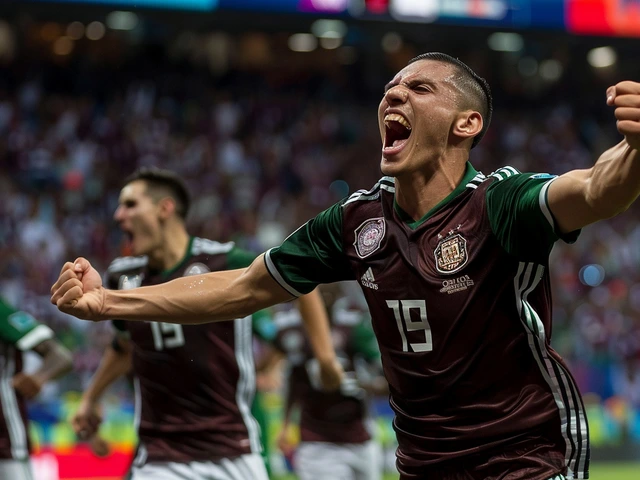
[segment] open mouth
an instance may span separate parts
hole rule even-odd
[[[391,154],[399,152],[404,146],[411,135],[412,127],[405,117],[396,113],[386,114],[384,118],[385,133],[383,152]]]

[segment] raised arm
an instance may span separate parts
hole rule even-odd
[[[196,324],[240,318],[267,307],[290,300],[292,296],[277,283],[268,272],[262,254],[248,268],[183,277],[163,284],[127,290],[108,290],[103,287],[100,275],[84,257],[65,264],[58,280],[51,289],[51,300],[61,311],[83,319],[99,321],[115,318],[132,321],[150,321],[189,324]]]
[[[548,188],[548,205],[561,232],[568,233],[600,220],[612,217],[626,210],[640,194],[640,83],[625,81],[607,89],[607,104],[614,107],[618,131],[625,136],[624,140],[602,154],[591,169],[571,171],[557,178]]]

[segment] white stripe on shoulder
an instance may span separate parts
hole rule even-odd
[[[393,193],[395,192],[395,181],[394,177],[384,176],[369,190],[360,189],[353,193],[342,206],[349,204],[356,201],[361,201],[376,200],[380,194],[380,190],[384,190]]]
[[[206,254],[213,255],[227,253],[231,251],[234,248],[235,244],[234,242],[230,242],[222,243],[215,241],[198,237],[194,237],[191,250],[192,255],[195,256],[202,254]]]
[[[270,254],[272,249],[271,249],[266,252],[264,256],[266,268],[273,277],[280,285],[284,289],[293,296],[298,297],[302,296],[302,293],[298,291],[286,282],[277,269],[274,263],[271,258]]]
[[[115,273],[138,269],[143,267],[147,265],[148,261],[148,256],[127,256],[125,257],[118,257],[113,260],[109,266],[107,270],[108,273]]]
[[[540,208],[543,214],[549,223],[551,227],[554,232],[556,231],[554,219],[548,205],[547,193],[550,185],[558,176],[550,180],[544,184],[539,194],[539,202]]]
[[[509,166],[505,166],[498,169],[491,174],[489,175],[496,178],[500,181],[520,173],[518,170],[513,167]]]

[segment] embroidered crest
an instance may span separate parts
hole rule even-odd
[[[187,268],[184,274],[184,276],[196,275],[208,273],[211,271],[205,264],[199,262],[191,265]]]
[[[354,231],[355,235],[355,239],[354,244],[356,252],[360,258],[364,258],[374,252],[379,248],[386,231],[386,225],[383,217],[370,219],[364,222]]]
[[[458,234],[447,237],[439,242],[434,252],[437,271],[444,274],[452,274],[460,270],[466,263],[468,259],[467,246],[467,241],[462,235]]]

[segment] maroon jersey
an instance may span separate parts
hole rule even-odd
[[[140,442],[135,464],[142,465],[146,461],[173,461],[182,462],[228,458],[260,451],[259,428],[250,411],[255,388],[255,375],[252,351],[251,317],[236,320],[198,325],[185,325],[149,322],[113,322],[129,336],[133,346],[133,370],[136,395],[135,416]],[[199,238],[192,238],[184,259],[171,271],[164,272],[152,271],[148,266],[146,257],[125,257],[114,260],[108,270],[108,287],[123,289],[162,283],[182,276],[243,267],[251,262],[253,255],[239,250],[231,243],[224,244]]]
[[[390,403],[395,413],[394,426],[398,440],[397,463],[403,478],[422,478],[427,473],[449,468],[466,470],[476,468],[503,452],[516,456],[543,456],[550,460],[533,466],[526,479],[543,480],[565,471],[570,478],[588,478],[588,430],[584,408],[576,386],[565,365],[550,346],[551,322],[551,297],[547,257],[558,236],[545,196],[553,177],[545,174],[521,174],[509,166],[486,177],[469,166],[460,186],[423,218],[414,222],[395,202],[395,179],[386,176],[371,190],[358,192],[313,219],[265,256],[266,266],[277,281],[295,296],[321,283],[357,278],[367,299],[380,347],[385,374],[390,386]],[[481,478],[504,478],[492,475]],[[504,472],[510,472],[507,461]]]
[[[295,308],[284,307],[273,316],[278,332],[273,343],[275,347],[286,355],[290,369],[288,380],[289,401],[300,406],[300,432],[302,441],[341,443],[363,443],[371,438],[365,423],[367,419],[367,403],[366,392],[357,385],[356,361],[374,362],[380,357],[374,336],[363,317],[363,312],[348,305],[346,299],[341,299],[333,310],[331,330],[334,347],[345,372],[345,380],[340,390],[335,392],[322,391],[319,375],[319,366],[306,339],[300,314]]]

